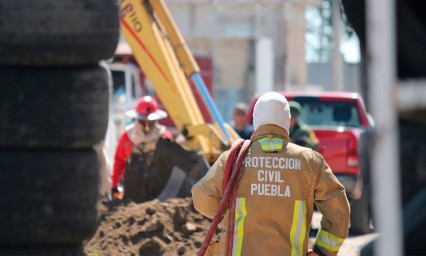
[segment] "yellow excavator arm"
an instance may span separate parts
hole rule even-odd
[[[231,127],[223,122],[199,75],[199,68],[171,16],[163,0],[121,0],[120,13],[121,32],[131,49],[136,60],[146,76],[152,83],[156,92],[179,131],[185,136],[187,149],[192,150],[201,150],[207,160],[211,163],[234,141],[239,137]],[[211,124],[206,123],[197,104],[186,77],[191,77],[196,84],[215,122]]]

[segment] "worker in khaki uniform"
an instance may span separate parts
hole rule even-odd
[[[298,145],[308,147],[314,150],[318,150],[318,146],[319,142],[315,134],[309,126],[305,124],[299,119],[299,115],[301,114],[302,110],[301,106],[298,102],[294,101],[290,101],[289,103],[291,116],[289,133],[291,142],[292,142]]]
[[[349,205],[344,188],[335,177],[327,164],[319,153],[309,148],[299,146],[290,142],[288,133],[290,121],[289,105],[285,97],[275,92],[269,92],[261,96],[254,107],[253,119],[255,131],[251,138],[252,143],[245,159],[237,181],[237,187],[233,249],[233,255],[337,255],[340,247],[347,236],[350,213]],[[223,173],[229,150],[221,155],[208,172],[192,189],[193,200],[195,208],[201,213],[209,218],[213,218],[217,209],[223,193],[222,188]],[[316,237],[313,248],[308,250],[308,240],[313,211],[314,203],[322,214],[321,226]],[[227,223],[223,223],[225,229],[219,241],[209,246],[208,253],[214,255],[225,255]],[[228,221],[228,216],[224,216],[223,222]]]

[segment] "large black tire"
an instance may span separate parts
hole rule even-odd
[[[43,66],[95,64],[100,60],[111,58],[117,45],[119,34],[119,26],[117,1],[113,0],[39,0],[35,1],[19,0],[2,0],[0,4],[0,65],[30,65]]]
[[[400,160],[401,196],[403,208],[404,244],[404,255],[424,255],[424,248],[426,233],[426,143],[426,127],[424,124],[424,116],[418,115],[417,122],[402,120],[399,123],[399,140]]]
[[[362,182],[363,191],[362,192],[362,196],[360,199],[351,201],[351,215],[350,219],[351,221],[351,227],[350,229],[351,233],[360,234],[365,234],[370,233],[371,229],[372,210],[371,197],[371,172],[370,168],[371,160],[371,151],[373,138],[374,134],[374,130],[371,128],[362,133],[359,140],[359,149],[360,163]]]
[[[424,78],[426,75],[426,70],[422,67],[426,66],[426,48],[423,46],[426,39],[426,31],[424,28],[426,24],[426,18],[423,11],[426,6],[424,1],[418,0],[414,1],[400,0],[396,0],[395,13],[395,19],[396,25],[395,30],[397,70],[398,78],[403,79]],[[361,49],[367,49],[366,10],[366,0],[342,0],[348,21],[352,25],[360,40]]]
[[[0,68],[0,148],[88,148],[104,139],[107,127],[109,112],[109,104],[110,92],[107,73],[105,69],[99,66],[94,66],[67,68]]]
[[[33,244],[77,244],[93,235],[97,227],[97,210],[98,180],[99,176],[98,167],[98,157],[94,150],[88,149],[86,150],[50,151],[0,150],[0,179],[3,183],[0,187],[0,227],[0,244],[6,245]]]
[[[354,200],[350,202],[351,206],[350,227],[350,232],[354,234],[365,234],[370,233],[371,229],[370,225],[371,217],[371,213],[369,205],[369,195],[368,190],[364,188],[362,197],[358,200]]]
[[[64,256],[84,256],[83,248],[81,244],[59,245],[51,244],[53,245],[31,246],[26,245],[12,246],[0,246],[0,255],[9,256],[59,256],[57,255]]]

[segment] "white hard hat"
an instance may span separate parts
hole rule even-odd
[[[289,104],[286,98],[282,95],[278,93],[274,92],[268,92],[259,97],[254,107],[253,116],[253,125],[255,130],[262,125],[269,124],[273,124],[279,126],[283,128],[289,133],[290,121],[291,118]]]

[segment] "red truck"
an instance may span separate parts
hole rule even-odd
[[[292,100],[299,102],[302,107],[302,112],[299,117],[301,121],[310,126],[319,140],[319,147],[318,151],[322,154],[338,179],[344,186],[351,204],[351,232],[358,233],[368,233],[370,230],[370,192],[368,175],[362,173],[361,162],[361,155],[366,155],[360,153],[360,143],[364,133],[370,128],[374,126],[374,121],[366,111],[362,98],[358,93],[340,92],[318,92],[281,92],[289,101]],[[247,118],[248,122],[252,123],[252,115],[254,106],[257,100],[260,95],[256,95],[251,102]]]

